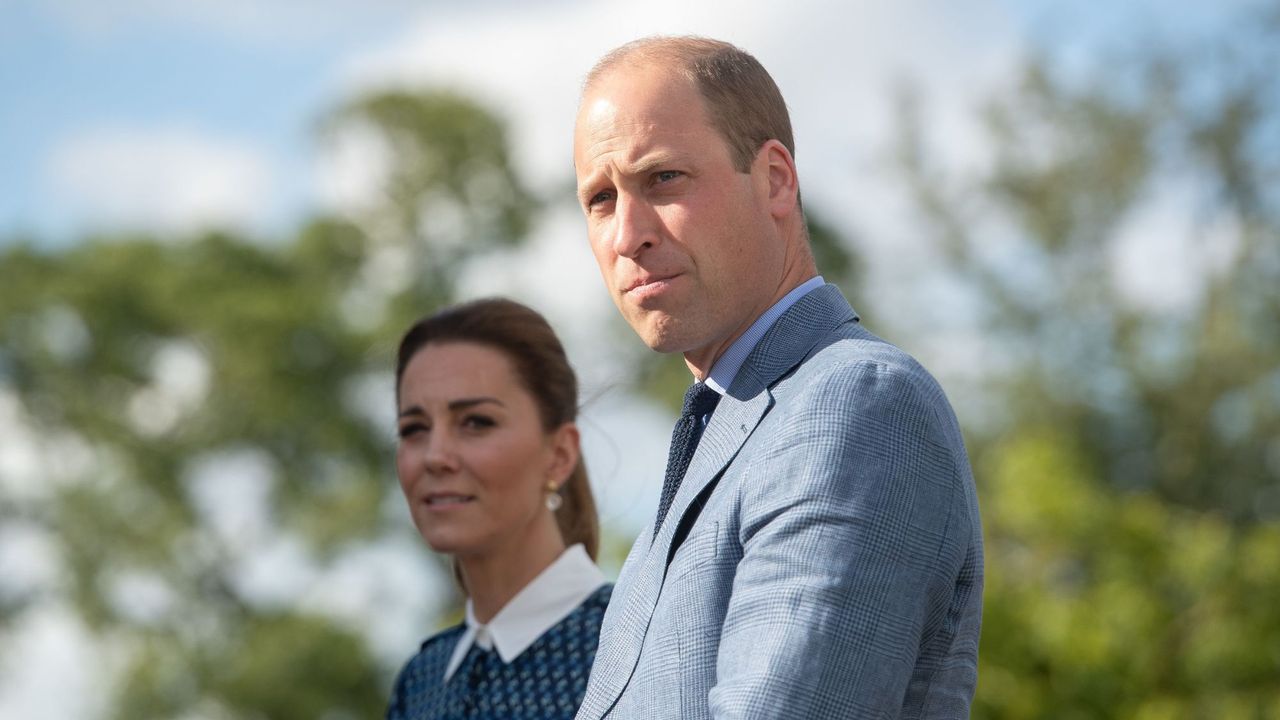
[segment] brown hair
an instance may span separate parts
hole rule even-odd
[[[510,358],[520,384],[531,394],[538,406],[544,431],[548,432],[576,419],[578,408],[577,379],[561,344],[550,325],[539,313],[518,302],[493,297],[453,306],[419,320],[404,334],[399,347],[396,374],[396,393],[398,401],[402,377],[408,364],[421,349],[430,344],[453,342],[471,342],[495,349]],[[582,456],[559,492],[564,500],[554,515],[566,545],[581,543],[593,561],[597,555],[599,543],[598,517]]]
[[[609,71],[625,63],[664,65],[691,81],[704,101],[712,125],[727,144],[738,172],[747,172],[761,146],[771,138],[780,141],[794,157],[795,149],[789,113],[780,91],[771,76],[752,55],[729,43],[695,36],[657,36],[635,40],[613,50],[596,63],[585,79],[584,90],[589,90],[596,81]]]

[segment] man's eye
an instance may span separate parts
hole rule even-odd
[[[601,203],[607,202],[613,199],[613,192],[610,190],[605,190],[597,193],[591,197],[588,203],[589,206],[594,206]]]
[[[655,179],[660,183],[668,182],[681,176],[682,172],[671,170],[656,172]]]

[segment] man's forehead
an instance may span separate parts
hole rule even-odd
[[[679,98],[687,102],[692,100],[701,105],[701,96],[691,79],[684,74],[658,62],[628,62],[624,62],[601,73],[585,88],[580,104],[580,112],[604,98],[611,98],[617,103],[627,100],[640,102]]]
[[[591,115],[579,123],[574,139],[574,163],[580,174],[597,167],[610,166],[622,171],[645,172],[655,166],[678,160],[691,163],[694,155],[705,153],[717,136],[708,124],[692,120],[686,112],[681,118],[678,113],[666,118],[642,117],[617,112],[616,108],[606,107],[597,115]]]
[[[620,70],[608,77],[603,77],[586,92],[581,101],[575,124],[575,137],[609,127],[630,132],[655,132],[687,126],[691,120],[706,124],[707,116],[701,97],[686,79],[668,72],[647,73],[641,68],[630,74]]]

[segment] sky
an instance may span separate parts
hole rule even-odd
[[[782,86],[795,117],[801,167],[810,183],[831,181],[830,197],[841,198],[842,180],[870,158],[887,117],[890,83],[909,78],[932,90],[941,109],[957,111],[1007,71],[1020,52],[1050,40],[1087,47],[1091,38],[1141,23],[1151,32],[1154,3],[1060,4],[1031,0],[975,0],[961,4],[935,0],[773,3],[660,1],[622,6],[557,0],[523,3],[495,0],[466,3],[334,0],[257,3],[246,0],[125,0],[108,4],[84,0],[2,0],[0,9],[0,161],[0,238],[24,235],[64,243],[91,230],[132,229],[177,232],[208,225],[228,225],[264,235],[286,235],[306,214],[335,201],[333,166],[322,161],[314,126],[326,110],[364,90],[393,84],[449,86],[473,94],[514,122],[517,155],[529,180],[545,182],[566,174],[567,150],[580,77],[600,53],[630,38],[649,33],[702,33],[734,41],[759,56]],[[1195,23],[1218,3],[1201,3],[1162,21],[1171,28]]]
[[[735,41],[759,55],[787,91],[801,138],[841,140],[820,146],[831,161],[851,153],[850,142],[878,120],[874,97],[897,72],[947,67],[950,83],[969,89],[1011,51],[1013,16],[990,2],[970,3],[962,15],[941,3],[825,5],[808,1],[785,5],[713,2],[696,5],[669,1],[620,7],[570,2],[360,3],[349,0],[301,3],[127,1],[108,5],[81,0],[0,3],[0,86],[6,99],[0,114],[0,237],[26,233],[48,242],[66,241],[91,230],[132,229],[177,232],[217,223],[268,235],[285,234],[311,211],[334,201],[334,165],[323,160],[313,129],[326,110],[365,90],[394,84],[447,86],[468,92],[514,121],[516,156],[532,182],[564,178],[579,78],[599,54],[629,38],[653,32],[701,32]],[[911,28],[913,43],[898,42],[903,29]]]
[[[177,240],[206,227],[227,227],[269,241],[288,237],[303,219],[317,212],[355,210],[377,181],[378,157],[358,144],[321,143],[315,129],[327,110],[363,93],[394,87],[444,87],[467,93],[508,120],[518,172],[540,194],[564,190],[521,250],[470,270],[460,283],[464,298],[503,292],[538,307],[560,330],[584,384],[584,449],[601,502],[602,522],[636,532],[656,504],[671,419],[665,408],[616,390],[623,380],[599,346],[600,326],[624,338],[586,246],[582,220],[572,196],[571,138],[581,76],[608,49],[641,35],[696,33],[732,41],[756,55],[774,76],[791,108],[805,200],[856,241],[873,268],[871,289],[885,297],[930,296],[911,279],[923,256],[904,217],[909,211],[884,178],[894,129],[892,95],[902,82],[914,83],[927,103],[929,136],[952,168],[979,167],[987,151],[974,116],[981,100],[1007,82],[1026,53],[1052,46],[1066,63],[1086,59],[1099,40],[1184,32],[1216,22],[1231,3],[1184,3],[1171,15],[1158,2],[1064,3],[1034,0],[786,2],[655,0],[643,3],[363,0],[116,0],[0,0],[0,245],[21,238],[50,247],[66,246],[93,232],[142,231]],[[422,548],[357,548],[333,567],[310,567],[288,540],[272,536],[251,502],[261,463],[250,455],[221,458],[222,475],[240,477],[239,484],[195,478],[192,490],[226,531],[260,539],[265,549],[242,573],[253,592],[305,598],[336,615],[362,618],[370,607],[393,607],[370,631],[392,657],[406,650],[401,621],[424,607],[403,599],[432,595],[432,579],[413,579]],[[89,717],[103,678],[85,669],[84,632],[68,608],[50,607],[29,619],[0,665],[0,717]],[[1188,283],[1177,271],[1149,273],[1157,249],[1135,241],[1118,255],[1121,268],[1147,268],[1130,283],[1152,298],[1169,298]],[[1177,235],[1176,214],[1157,204],[1137,215],[1139,227]],[[0,549],[0,566],[20,554],[40,556],[39,543]],[[362,587],[346,596],[318,598],[308,587]],[[962,366],[969,337],[943,338]],[[165,601],[145,587],[124,588],[139,603]],[[0,394],[0,421],[17,412]],[[26,441],[9,437],[10,452]]]

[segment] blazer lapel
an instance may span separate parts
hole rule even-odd
[[[803,361],[837,325],[858,318],[836,287],[828,284],[816,289],[800,299],[779,318],[760,340],[744,362],[728,391],[713,413],[663,525],[654,541],[647,560],[654,565],[661,559],[663,574],[674,550],[671,545],[676,530],[693,502],[711,482],[717,479],[773,405],[773,399],[769,388]]]
[[[801,298],[777,320],[748,356],[733,383],[713,413],[660,531],[649,547],[647,530],[638,540],[626,564],[638,563],[639,567],[623,569],[629,575],[624,597],[614,596],[614,602],[621,602],[616,621],[610,623],[607,640],[599,646],[589,688],[578,717],[602,718],[612,708],[633,676],[665,578],[674,533],[695,498],[725,470],[774,403],[768,388],[807,357],[836,325],[858,318],[835,286],[826,285]]]
[[[628,579],[625,594],[614,601],[622,603],[615,621],[608,628],[608,642],[601,642],[592,672],[592,683],[580,709],[580,717],[601,717],[608,712],[627,685],[635,670],[663,584],[672,537],[693,498],[727,465],[766,413],[773,401],[766,391],[744,402],[728,397],[723,398],[713,413],[670,510],[651,546],[647,532],[637,539],[627,563],[639,563]]]
[[[717,478],[743,446],[748,438],[773,404],[772,395],[766,389],[745,400],[739,400],[731,396],[723,397],[711,417],[674,499],[667,517],[654,541],[648,560],[664,574],[672,550],[671,545],[675,532],[694,500],[706,486]]]
[[[812,291],[799,300],[781,316],[757,344],[742,365],[729,390],[729,394],[735,397],[743,397],[773,385],[819,349],[819,344],[831,335],[835,328],[847,322],[856,322],[860,319],[835,285],[827,284]]]

